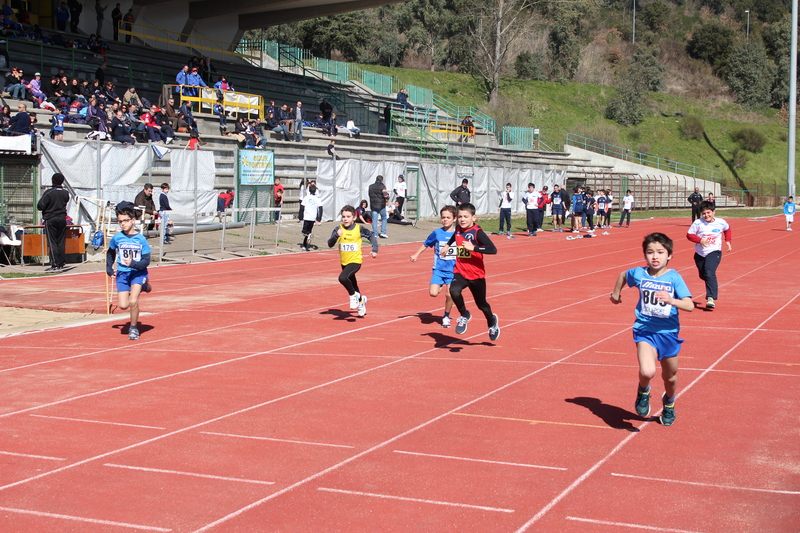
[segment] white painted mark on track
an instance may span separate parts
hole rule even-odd
[[[49,460],[58,461],[63,461],[67,459],[61,458],[46,456],[27,454],[12,452],[4,451],[0,451],[0,455],[5,455],[23,457],[29,458]]]
[[[794,491],[770,489],[745,487],[706,483],[672,479],[665,479],[642,476],[632,475],[617,473],[612,473],[611,476],[650,481],[673,483],[683,485],[699,486],[713,488],[733,490],[746,491],[762,492],[774,494],[795,495],[800,495],[800,491]]]
[[[328,492],[379,498],[414,502],[473,509],[498,512],[512,513],[515,511],[511,509],[498,508],[468,504],[414,498],[388,495],[328,488],[321,487],[317,490]]]
[[[651,526],[618,522],[606,521],[568,516],[564,519],[575,521],[600,525],[605,525],[630,528],[649,531],[655,531],[667,533],[702,533],[697,531],[684,530],[680,529]]]
[[[0,511],[4,511],[14,513],[32,515],[42,517],[55,518],[67,520],[105,525],[123,527],[140,530],[151,531],[168,532],[172,531],[171,529],[156,527],[127,523],[104,520],[81,517],[52,513],[29,510],[4,507],[0,507]]]
[[[427,457],[448,459],[484,463],[510,466],[514,466],[531,468],[555,470],[566,471],[567,468],[548,466],[529,464],[507,462],[470,458],[453,456],[432,454],[413,452],[408,451],[394,450],[395,453]]]
[[[314,442],[273,438],[265,437],[234,434],[230,434],[214,432],[205,432],[204,430],[203,434],[222,436],[236,438],[271,441],[309,445],[344,448],[354,448],[354,446],[335,444]]]
[[[170,474],[187,476],[203,478],[226,481],[230,481],[246,483],[268,485],[276,484],[274,482],[222,476],[213,475],[190,472],[150,468],[109,463],[103,465],[109,467],[139,471],[149,472]]]
[[[98,424],[132,427],[149,429],[166,430],[164,427],[160,427],[122,423],[104,421],[72,418],[52,416],[34,414],[28,415],[33,417],[49,419],[62,420],[78,422]]]

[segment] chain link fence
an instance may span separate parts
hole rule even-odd
[[[7,226],[12,222],[16,225],[32,225],[37,223],[38,217],[36,206],[39,194],[38,187],[38,161],[32,162],[14,160],[0,159],[0,225]]]

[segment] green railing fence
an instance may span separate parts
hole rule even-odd
[[[432,94],[432,104],[449,115],[460,120],[467,116],[471,116],[475,125],[480,128],[493,133],[497,133],[497,124],[495,120],[488,115],[471,106],[458,106],[437,94]]]
[[[567,132],[565,144],[631,162],[699,179],[721,182],[723,178],[720,171],[703,168],[651,155],[612,145]]]

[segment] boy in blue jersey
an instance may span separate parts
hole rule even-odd
[[[442,208],[440,212],[442,227],[432,232],[415,254],[409,259],[414,263],[426,248],[434,247],[434,259],[433,272],[430,282],[429,293],[431,297],[437,297],[443,289],[446,297],[444,314],[442,321],[442,327],[449,328],[451,324],[450,312],[454,303],[449,290],[453,277],[453,270],[456,259],[456,251],[454,247],[451,252],[447,244],[449,240],[454,234],[454,225],[457,214],[455,206],[448,205]],[[448,249],[448,253],[442,258],[440,254],[442,249]]]
[[[639,385],[635,406],[637,414],[642,417],[650,416],[650,382],[656,373],[656,361],[660,362],[666,392],[662,395],[663,409],[659,419],[664,426],[672,425],[675,419],[674,405],[677,389],[678,356],[683,340],[678,338],[680,328],[678,310],[693,312],[694,306],[691,295],[682,277],[675,271],[668,268],[668,262],[672,257],[673,241],[661,233],[653,233],[646,236],[642,245],[647,267],[638,267],[621,272],[609,298],[615,304],[621,303],[621,290],[625,285],[639,288],[640,297],[635,310],[636,319],[633,328],[633,337],[636,344],[639,364]]]
[[[62,106],[61,110],[51,117],[52,129],[53,136],[54,140],[59,141],[59,142],[63,141],[64,125],[67,119],[67,108]]]
[[[116,261],[117,266],[116,279],[118,295],[118,307],[123,310],[130,309],[130,317],[129,340],[139,340],[138,320],[139,310],[138,298],[142,291],[149,293],[151,288],[148,282],[148,273],[147,268],[150,262],[151,250],[144,236],[137,232],[135,226],[136,219],[133,204],[129,202],[121,202],[116,209],[117,219],[122,231],[115,234],[109,242],[106,260],[106,269],[108,276],[113,277],[114,273],[113,266]]]
[[[791,227],[796,210],[796,206],[793,201],[793,197],[789,196],[783,207],[783,212],[785,216],[786,224],[786,231],[792,231],[792,227]]]

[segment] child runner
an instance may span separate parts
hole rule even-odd
[[[604,229],[606,228],[606,208],[608,199],[604,190],[599,190],[595,200],[597,207],[597,227]]]
[[[635,406],[637,414],[643,418],[650,415],[650,382],[656,374],[656,361],[660,362],[665,389],[662,396],[663,408],[659,421],[666,426],[672,425],[675,419],[674,405],[677,389],[678,356],[683,340],[678,338],[680,326],[678,309],[688,312],[693,311],[694,305],[689,290],[681,276],[674,270],[668,268],[668,262],[672,257],[673,241],[661,233],[653,233],[646,236],[643,242],[643,249],[647,267],[636,267],[620,273],[610,297],[614,304],[621,304],[621,291],[625,285],[638,288],[640,295],[635,311],[635,320],[633,328],[633,338],[636,345],[639,364],[639,384]]]
[[[566,191],[562,191],[559,185],[554,185],[554,190],[551,196],[551,205],[552,203],[551,212],[552,214],[554,227],[553,232],[562,232],[562,225],[564,222],[564,218],[565,210],[569,208],[568,197]]]
[[[499,226],[499,234],[503,236],[504,230],[504,221],[506,227],[508,238],[511,239],[515,238],[511,233],[511,213],[513,205],[513,196],[511,183],[507,183],[505,187],[505,192],[501,194],[500,202],[498,208],[498,212],[500,213]]]
[[[106,271],[108,276],[114,277],[113,264],[117,263],[116,279],[118,295],[118,307],[123,310],[130,309],[130,317],[129,340],[139,340],[138,320],[139,310],[138,298],[142,291],[148,293],[152,290],[148,280],[148,273],[147,268],[150,262],[151,250],[144,236],[137,232],[135,226],[136,219],[133,204],[129,202],[121,202],[116,209],[117,219],[122,231],[115,234],[109,242],[106,260]]]
[[[700,278],[705,282],[705,286],[707,299],[706,308],[715,309],[715,301],[718,297],[718,286],[716,271],[721,261],[722,253],[722,244],[723,238],[726,243],[727,251],[731,252],[731,228],[725,220],[720,218],[715,218],[715,205],[708,201],[703,201],[700,205],[701,218],[694,221],[687,232],[687,239],[695,243],[695,253],[694,258]]]
[[[302,232],[304,239],[300,249],[304,251],[309,251],[309,241],[312,237],[313,225],[321,225],[323,210],[322,201],[316,196],[317,186],[313,183],[308,188],[308,193],[302,201],[301,205],[303,212],[303,223]]]
[[[793,231],[791,227],[793,220],[794,214],[796,211],[796,207],[792,196],[789,196],[783,207],[783,212],[785,216],[786,224],[786,231]]]
[[[430,282],[429,293],[431,297],[437,297],[443,288],[445,294],[445,304],[442,327],[449,328],[451,324],[450,312],[452,308],[453,302],[450,292],[450,285],[453,279],[453,271],[456,259],[456,249],[446,245],[454,233],[454,225],[457,214],[455,206],[448,205],[442,208],[440,212],[442,227],[433,231],[424,242],[417,252],[411,256],[410,261],[415,262],[423,251],[430,247],[434,247],[434,259],[433,272]],[[443,258],[440,254],[443,248],[448,251]]]
[[[622,201],[622,209],[618,226],[616,226],[622,228],[623,222],[627,217],[626,227],[630,227],[630,214],[633,208],[634,198],[630,189],[628,189]]]
[[[538,228],[537,225],[537,217],[541,195],[538,191],[535,190],[535,185],[532,183],[528,183],[528,188],[522,197],[522,201],[526,208],[526,219],[528,232],[528,236],[536,236]]]
[[[612,212],[613,196],[611,190],[612,189],[608,189],[604,192],[606,192],[607,201],[606,210],[606,222],[605,224],[607,228],[612,228]]]
[[[342,224],[334,229],[328,241],[328,247],[338,246],[342,271],[338,278],[339,282],[345,287],[350,297],[350,309],[357,309],[358,316],[366,316],[366,309],[367,297],[360,292],[355,275],[361,267],[362,261],[362,238],[368,238],[372,245],[371,258],[377,257],[378,249],[378,241],[374,233],[366,227],[355,222],[356,211],[353,206],[347,205],[341,209]],[[309,187],[310,196],[313,197],[312,187],[317,188],[313,185]]]
[[[579,187],[573,187],[572,204],[572,209],[573,213],[572,218],[572,233],[579,233],[582,226],[582,220],[584,216],[584,198]]]
[[[445,257],[450,247],[455,243],[457,247],[457,257],[454,269],[454,275],[450,290],[451,296],[460,314],[455,331],[458,335],[466,332],[471,315],[466,308],[462,294],[463,288],[469,288],[478,307],[483,313],[487,321],[490,340],[495,341],[500,335],[498,316],[494,314],[486,299],[486,281],[483,254],[497,254],[497,249],[482,229],[476,224],[477,218],[474,205],[470,203],[463,203],[458,208],[457,215],[458,225],[453,236],[447,241],[447,248],[440,249],[440,257]]]

